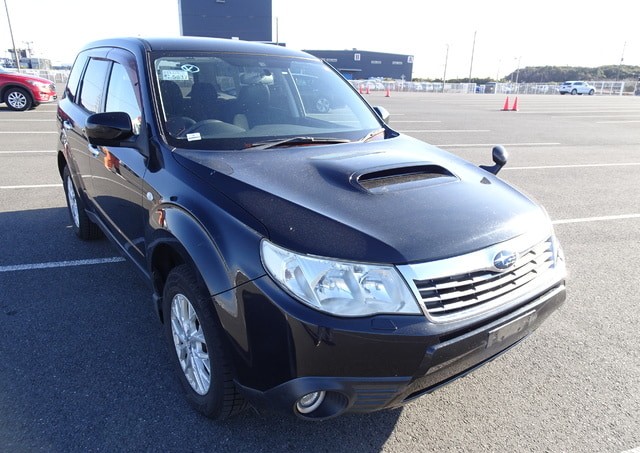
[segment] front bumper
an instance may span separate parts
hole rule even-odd
[[[566,294],[564,281],[538,296],[505,313],[476,319],[471,323],[462,322],[438,325],[418,316],[378,316],[373,318],[345,320],[314,313],[317,319],[301,321],[303,317],[289,311],[273,310],[274,306],[267,302],[266,294],[275,289],[267,278],[249,283],[258,286],[249,291],[246,286],[243,291],[244,297],[237,299],[242,316],[234,316],[235,321],[244,318],[248,324],[239,329],[229,324],[230,318],[221,320],[232,337],[242,331],[241,338],[231,338],[237,372],[236,385],[252,405],[294,413],[306,419],[326,419],[348,412],[369,412],[400,406],[463,376],[498,356],[517,344],[540,325],[565,300]],[[326,392],[325,400],[318,409],[308,414],[301,414],[295,409],[297,401],[304,395],[320,391]],[[259,329],[260,337],[252,338],[257,325],[250,325],[254,318],[252,304],[260,307],[260,325],[270,324],[271,329]],[[296,301],[292,308],[309,311]],[[279,321],[276,313],[283,315]]]
[[[36,102],[41,103],[46,103],[53,102],[57,100],[57,96],[56,92],[36,92],[35,95]]]

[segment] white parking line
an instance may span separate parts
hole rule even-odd
[[[623,115],[625,114],[621,115],[570,115],[556,116],[552,116],[552,118],[614,118],[635,117],[640,116],[640,115],[633,114],[629,115]]]
[[[640,214],[626,214],[622,215],[606,216],[590,217],[586,218],[564,219],[552,221],[553,225],[580,223],[588,222],[607,221],[615,220],[632,219],[640,218]]]
[[[56,131],[17,131],[19,132],[11,131],[0,131],[0,134],[57,134],[60,132]]]
[[[111,258],[92,259],[68,261],[37,263],[20,265],[0,266],[0,273],[30,270],[57,268],[77,266],[94,265],[114,263],[124,262],[126,258],[120,257],[109,257]]]
[[[609,124],[628,123],[640,123],[640,120],[619,120],[617,121],[597,121],[596,124]]]
[[[556,169],[579,168],[594,168],[605,167],[636,166],[640,166],[640,162],[628,162],[626,163],[611,163],[589,164],[581,164],[563,165],[541,166],[504,167],[502,170],[526,170],[549,169]]]
[[[474,143],[470,144],[441,144],[433,145],[442,148],[451,147],[463,148],[466,147],[491,147],[496,145],[496,143]],[[558,146],[562,143],[552,142],[534,143],[532,142],[530,143],[525,142],[521,143],[503,143],[502,146],[516,147],[519,146]]]
[[[2,119],[3,123],[6,122],[55,122],[55,119]]]
[[[30,185],[26,185],[4,186],[0,186],[0,189],[26,189],[41,188],[45,188],[62,187],[61,183],[57,184],[52,184]]]
[[[16,154],[35,153],[55,153],[58,151],[52,150],[26,150],[20,151],[14,150],[12,151],[0,151],[0,155],[9,154]]]
[[[396,123],[440,123],[443,121],[437,120],[399,120],[397,121],[393,121],[394,125]]]
[[[467,130],[445,129],[436,130],[436,129],[431,130],[427,129],[424,129],[422,130],[398,130],[398,132],[407,133],[418,133],[422,132],[429,133],[469,133],[488,132],[492,132],[489,130]]]

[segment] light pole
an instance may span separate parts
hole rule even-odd
[[[516,75],[515,83],[516,87],[516,94],[519,90],[518,89],[518,83],[520,67],[521,57],[518,57],[518,61]]]
[[[14,58],[16,66],[18,72],[20,72],[20,65],[19,58],[15,45],[12,29],[10,18],[10,16],[6,0],[4,0],[4,3],[6,11],[9,29],[11,39]]]
[[[616,77],[616,81],[619,81],[620,73],[622,64],[623,64],[624,59],[624,55],[626,47],[626,42],[625,40],[623,47],[622,53]]]
[[[473,63],[475,48],[475,46],[477,31],[474,31],[474,35],[472,49],[469,74],[468,81],[470,85],[471,81]]]
[[[444,69],[443,80],[442,92],[444,93],[446,80],[447,67],[448,63],[449,48],[449,44],[446,44],[446,52]]]

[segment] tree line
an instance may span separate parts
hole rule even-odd
[[[598,80],[621,81],[637,81],[640,77],[640,66],[626,65],[608,65],[593,68],[585,67],[559,66],[541,66],[525,67],[511,73],[499,80],[491,78],[472,78],[470,83],[483,84],[489,82],[515,82],[516,80],[520,83],[559,83],[569,80],[581,80],[594,81]],[[454,83],[466,83],[470,81],[467,77],[463,79],[447,79],[447,82]],[[421,81],[442,82],[442,78],[430,80],[428,79],[415,79],[415,81]]]

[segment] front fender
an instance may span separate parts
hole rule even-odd
[[[159,252],[165,245],[181,256],[182,260],[191,264],[201,277],[210,295],[214,297],[230,290],[242,283],[260,277],[265,273],[261,265],[259,247],[261,235],[222,211],[211,211],[207,217],[200,220],[180,206],[168,204],[160,204],[150,215],[150,225],[153,231],[149,246],[150,266],[152,271],[163,267],[158,261]]]

